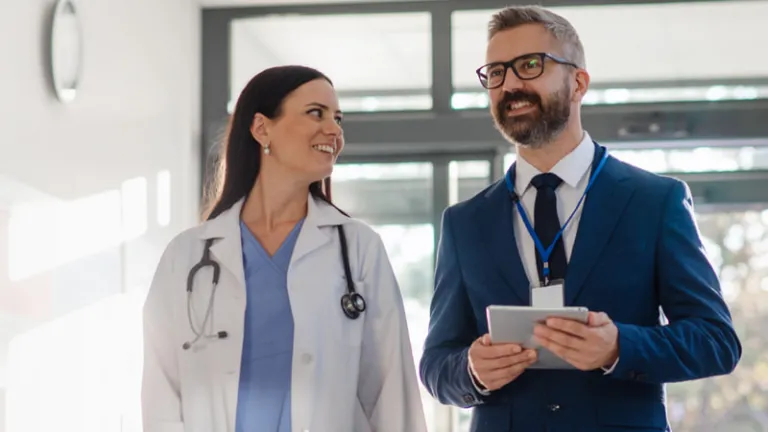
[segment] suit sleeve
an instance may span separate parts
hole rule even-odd
[[[420,378],[429,393],[442,403],[466,408],[483,403],[486,396],[480,393],[474,384],[468,369],[468,350],[473,341],[479,337],[477,333],[474,314],[463,281],[451,223],[451,207],[443,212],[442,227],[436,260],[435,287],[431,303],[429,327],[420,364]]]
[[[163,254],[154,276],[143,309],[143,334],[144,354],[141,399],[143,430],[147,432],[181,432],[184,428],[182,420],[179,376],[176,356],[178,340],[172,337],[172,310],[168,303],[168,290],[175,277],[170,247]]]
[[[717,276],[706,255],[695,220],[690,190],[685,183],[676,181],[668,194],[657,243],[656,260],[656,283],[661,306],[670,324],[656,327],[645,327],[617,323],[619,334],[619,361],[611,376],[616,378],[655,383],[679,382],[727,374],[733,371],[741,357],[742,347],[732,324],[731,315],[723,298]]]
[[[380,237],[376,235],[365,257],[363,280],[368,288],[367,292],[369,296],[366,309],[363,313],[365,321],[363,343],[361,357],[361,371],[358,387],[358,395],[373,431],[382,432],[427,432],[426,424],[403,302],[399,287],[385,249]]]

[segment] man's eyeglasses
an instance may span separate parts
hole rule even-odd
[[[494,89],[503,85],[506,75],[507,68],[511,68],[515,75],[521,80],[530,80],[540,77],[544,72],[546,59],[549,59],[557,63],[578,68],[576,64],[554,55],[547,53],[530,53],[515,58],[506,62],[498,62],[490,63],[479,68],[476,71],[482,86],[488,89]]]

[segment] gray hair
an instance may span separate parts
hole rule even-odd
[[[527,24],[539,24],[545,27],[555,39],[561,43],[565,51],[563,54],[571,61],[582,68],[586,67],[584,48],[576,31],[569,21],[561,16],[542,7],[533,5],[525,6],[510,6],[494,14],[488,24],[488,40],[501,31],[518,27]]]

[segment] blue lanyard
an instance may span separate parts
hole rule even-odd
[[[543,266],[543,273],[545,280],[545,284],[548,283],[550,273],[548,263],[549,259],[554,248],[566,228],[580,207],[587,194],[604,165],[609,154],[605,150],[597,167],[591,176],[585,190],[571,214],[555,236],[551,244],[545,249],[541,241],[535,231],[520,201],[522,199],[515,193],[513,182],[511,176],[511,169],[507,171],[505,178],[506,186],[510,194],[514,200],[519,213],[528,231],[532,238],[541,258]]]

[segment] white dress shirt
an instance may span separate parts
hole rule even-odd
[[[595,150],[594,144],[588,133],[584,132],[583,138],[578,146],[555,165],[550,172],[557,175],[563,182],[556,190],[558,216],[561,226],[565,223],[574,211],[588,184]],[[537,189],[531,185],[531,180],[541,172],[521,157],[517,157],[514,184],[515,190],[520,197],[520,201],[532,226],[536,217],[534,212]],[[536,246],[521,217],[515,205],[513,213],[515,235],[520,257],[530,283],[536,285],[540,283],[536,259]],[[583,205],[583,201],[564,231],[562,237],[567,261],[570,261],[571,254],[575,241]],[[551,246],[544,243],[543,248]]]

